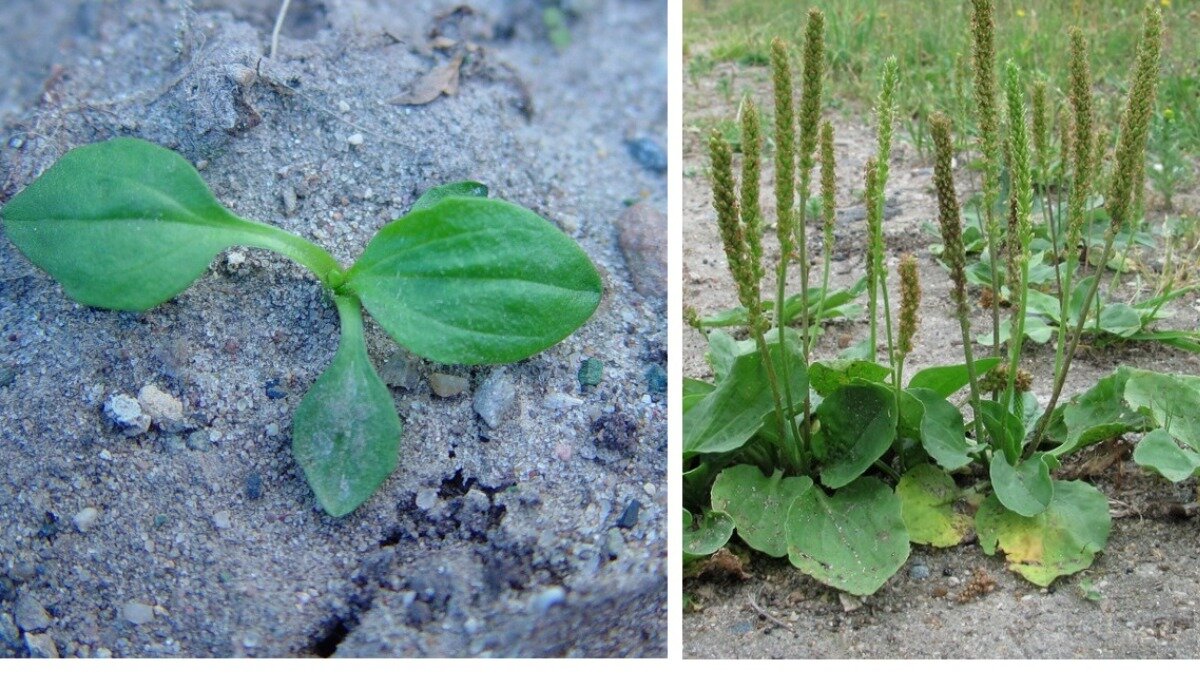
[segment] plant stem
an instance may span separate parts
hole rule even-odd
[[[283,255],[312,271],[326,288],[334,291],[341,285],[344,270],[324,248],[304,238],[276,227],[243,219],[242,223],[246,228],[247,240],[246,245],[267,249]]]

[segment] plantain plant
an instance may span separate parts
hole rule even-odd
[[[904,362],[918,342],[920,283],[914,258],[903,255],[899,265],[899,303],[894,327],[886,278],[882,197],[888,171],[892,99],[899,77],[893,60],[883,65],[876,150],[866,164],[868,338],[861,356],[815,361],[807,347],[809,303],[796,305],[802,332],[777,319],[772,327],[758,293],[763,277],[757,146],[743,159],[740,192],[735,184],[730,147],[717,133],[709,139],[715,205],[731,272],[746,310],[747,340],[703,324],[714,381],[684,381],[684,559],[703,558],[736,539],[767,556],[787,557],[796,568],[825,584],[854,595],[873,594],[903,565],[912,544],[946,547],[963,543],[973,530],[987,555],[1003,551],[1012,570],[1040,587],[1089,567],[1106,544],[1111,526],[1106,496],[1087,482],[1060,480],[1053,473],[1072,452],[1118,434],[1143,433],[1134,461],[1175,482],[1200,473],[1200,379],[1122,368],[1061,406],[1057,401],[1092,311],[1118,235],[1136,216],[1136,167],[1143,162],[1161,39],[1161,16],[1148,6],[1113,168],[1105,174],[1099,169],[1085,51],[1079,32],[1072,32],[1071,149],[1059,148],[1058,181],[1069,180],[1067,205],[1050,205],[1050,134],[1045,83],[1034,83],[1032,120],[1028,119],[1022,72],[1010,61],[1003,70],[1003,137],[992,65],[992,4],[975,0],[976,82],[983,177],[976,236],[968,238],[963,227],[972,210],[960,201],[954,178],[954,124],[945,113],[930,114],[942,264],[951,277],[951,298],[962,336],[963,362],[922,369],[905,379]],[[1051,399],[1044,409],[1032,394],[1022,346],[1033,310],[1057,317],[1060,333]],[[967,254],[974,241],[995,261],[981,278],[993,292],[991,355],[974,353]],[[777,271],[776,310],[781,309],[788,262],[808,260],[807,241],[785,238],[794,221],[792,182],[788,157],[777,157],[775,197],[783,256]],[[1103,206],[1109,218],[1092,276],[1077,279],[1093,188],[1107,175]],[[827,126],[810,142],[815,125],[800,127],[800,166],[805,148],[820,144],[823,167],[832,167],[832,130]],[[775,61],[776,122],[792,118],[784,59]],[[822,214],[832,209],[832,170],[822,176]],[[1009,302],[1007,321],[1000,320],[1001,293]],[[963,408],[950,401],[965,387]],[[1038,233],[1058,226],[1047,242]],[[874,358],[882,345],[887,363]]]
[[[304,396],[293,417],[292,450],[321,506],[333,517],[348,514],[371,496],[396,467],[402,427],[390,394],[367,357],[362,311],[364,306],[392,338],[415,354],[443,363],[490,364],[522,360],[563,340],[591,316],[600,301],[601,285],[597,271],[576,242],[528,209],[487,197],[487,187],[470,181],[432,188],[419,198],[407,215],[382,227],[349,270],[342,267],[325,249],[284,230],[236,216],[219,204],[189,161],[169,150],[138,139],[121,138],[73,149],[6,205],[1,213],[9,240],[30,260],[58,281],[70,298],[87,306],[141,312],[174,298],[200,276],[219,252],[231,246],[257,247],[285,255],[312,272],[332,300],[340,316],[341,339],[331,363]]]

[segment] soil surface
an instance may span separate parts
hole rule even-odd
[[[1090,570],[1058,581],[1045,591],[1006,570],[1002,556],[989,557],[973,542],[946,550],[916,545],[907,563],[882,589],[869,598],[855,599],[824,587],[783,561],[752,554],[745,581],[706,577],[685,582],[684,590],[700,609],[683,615],[684,655],[691,658],[931,658],[1200,657],[1200,520],[1172,518],[1169,506],[1197,502],[1195,478],[1176,485],[1142,471],[1129,458],[1130,444],[1083,451],[1062,470],[1071,470],[1107,450],[1123,451],[1118,461],[1090,479],[1108,496],[1114,521],[1108,545]],[[768,70],[721,65],[708,76],[685,84],[683,301],[702,315],[737,305],[715,223],[704,140],[715,119],[734,117],[737,102],[719,91],[753,91],[762,110],[772,109]],[[962,362],[961,332],[949,298],[950,281],[927,249],[935,240],[920,227],[923,221],[937,222],[931,159],[923,159],[897,135],[887,193],[888,209],[884,226],[893,297],[900,254],[907,252],[918,258],[922,292],[920,327],[905,369],[908,374],[930,365]],[[876,151],[874,132],[863,113],[827,111],[834,122],[840,210],[832,272],[834,289],[849,286],[864,273],[865,224],[861,184],[866,159]],[[1098,349],[1082,347],[1069,373],[1064,397],[1085,389],[1120,365],[1200,375],[1200,357],[1153,343],[1131,343]],[[1032,371],[1034,392],[1045,405],[1052,386],[1054,347],[1026,342],[1024,366]],[[830,325],[816,345],[816,358],[829,358],[867,335],[866,318]],[[706,342],[699,333],[685,327],[681,354],[685,377],[711,378],[704,356]],[[1195,329],[1200,300],[1194,293],[1175,301],[1175,317],[1157,324],[1162,327]],[[768,273],[763,288],[775,288],[770,272],[779,258],[773,232],[764,237]],[[990,325],[990,315],[978,308],[971,319],[975,331]],[[1197,194],[1177,200],[1177,207],[1196,213]],[[769,189],[764,188],[765,219],[773,223],[774,208]],[[990,578],[995,588],[977,596],[967,590],[975,579],[984,588]],[[1099,599],[1086,599],[1080,583],[1093,583]],[[1133,294],[1136,280],[1130,275],[1118,293]],[[966,173],[957,176],[961,197],[970,183]],[[773,182],[768,158],[763,186]],[[810,228],[810,241],[819,241],[819,231]]]
[[[552,33],[542,11],[557,1],[292,1],[274,59],[268,55],[279,0],[10,1],[0,4],[0,86],[0,200],[9,198],[72,147],[117,136],[137,136],[168,146],[193,161],[220,201],[238,214],[308,236],[348,265],[383,224],[402,215],[429,186],[469,179],[483,181],[495,196],[532,208],[576,239],[602,272],[606,295],[594,318],[560,345],[506,367],[449,367],[409,357],[368,319],[368,350],[392,388],[404,428],[399,468],[373,497],[345,519],[328,518],[318,506],[290,452],[290,419],[306,390],[333,357],[338,321],[312,276],[273,253],[238,249],[220,255],[205,276],[176,299],[139,315],[78,306],[0,235],[0,565],[0,655],[123,656],[666,656],[665,289],[651,275],[665,264],[666,7],[661,1],[605,0],[561,3],[567,33]],[[148,384],[183,403],[184,430],[125,435],[111,425],[103,408],[115,395],[135,396]],[[458,89],[420,106],[392,102],[427,90],[421,78],[460,60]],[[434,396],[428,378],[439,373],[466,377],[466,391],[449,397]],[[588,357],[604,362],[600,384],[583,387],[577,372]],[[500,401],[494,427],[475,412]]]

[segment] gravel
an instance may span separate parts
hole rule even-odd
[[[457,396],[465,392],[469,386],[469,380],[464,377],[445,373],[437,372],[429,375],[428,380],[432,390],[438,397],[448,398]]]
[[[154,620],[154,612],[153,607],[144,603],[136,601],[129,601],[122,606],[122,618],[134,625],[139,626]]]
[[[14,617],[16,624],[23,630],[27,632],[35,632],[44,630],[50,626],[51,618],[49,614],[37,598],[27,593],[22,593],[15,604]]]
[[[490,428],[495,429],[514,411],[516,402],[516,390],[505,368],[497,368],[486,378],[476,391],[473,400],[473,409]]]
[[[142,407],[137,399],[124,394],[117,394],[110,397],[105,403],[104,412],[108,420],[127,436],[133,437],[148,432],[152,420],[150,416],[144,413]]]
[[[85,507],[73,516],[72,521],[78,531],[84,533],[91,529],[93,525],[97,522],[100,516],[99,510],[94,507]]]

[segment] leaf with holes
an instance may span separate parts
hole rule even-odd
[[[787,554],[787,541],[786,528],[789,507],[797,497],[812,488],[814,482],[807,476],[784,478],[779,470],[768,478],[756,466],[738,465],[724,470],[713,484],[711,496],[713,508],[728,513],[733,519],[739,537],[753,548],[773,557],[781,557]]]
[[[837,488],[850,484],[886,453],[896,435],[897,419],[894,395],[890,389],[876,384],[850,384],[837,390],[821,402],[815,413],[821,424],[819,434],[828,457],[820,473],[822,483],[831,488]]]
[[[707,511],[697,519],[685,508],[682,512],[683,520],[683,558],[685,563],[711,555],[724,546],[729,541],[734,529],[734,521],[729,515],[718,511]]]
[[[902,516],[912,542],[940,547],[948,547],[956,545],[962,541],[971,528],[971,520],[966,514],[956,511],[954,507],[960,492],[953,479],[946,473],[933,465],[925,464],[914,467],[904,474],[896,488],[896,494],[901,504]]]

